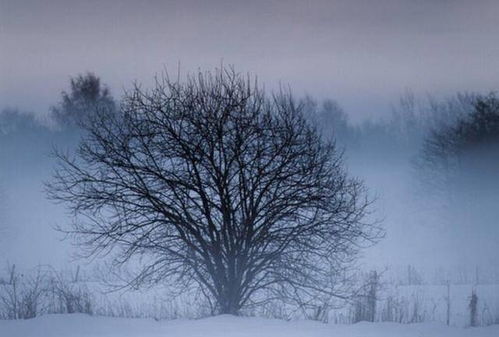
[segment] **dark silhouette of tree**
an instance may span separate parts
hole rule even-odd
[[[14,133],[21,133],[37,131],[43,128],[41,124],[37,121],[33,113],[22,112],[17,109],[13,108],[4,108],[0,113],[0,136],[10,135]]]
[[[348,116],[336,101],[331,99],[327,99],[318,104],[316,100],[309,96],[307,96],[300,102],[303,106],[303,113],[306,119],[315,125],[326,141],[338,141],[342,146],[349,145],[353,140],[353,128],[349,125]]]
[[[69,92],[63,91],[61,100],[59,104],[51,108],[51,116],[60,128],[71,128],[78,127],[92,117],[93,114],[114,112],[116,109],[116,104],[110,93],[109,89],[101,83],[101,79],[94,74],[89,72],[84,75],[80,75],[70,79],[70,88]]]
[[[499,164],[499,99],[493,94],[486,96],[474,96],[470,111],[459,118],[453,123],[447,124],[434,129],[426,139],[416,162],[423,184],[433,190],[452,195],[461,191],[468,193],[473,190],[481,190],[482,192],[491,188],[499,188],[496,182],[499,177],[497,168]]]
[[[314,129],[308,125],[290,94],[282,92],[269,96],[251,80],[230,69],[222,69],[212,73],[199,73],[183,82],[162,78],[150,92],[136,87],[124,97],[121,115],[99,115],[86,125],[87,137],[82,141],[76,160],[59,153],[60,166],[48,187],[51,198],[67,203],[73,212],[81,216],[69,231],[87,247],[90,255],[115,251],[118,265],[142,255],[141,270],[130,283],[136,285],[145,282],[170,282],[174,285],[199,287],[214,304],[216,312],[237,314],[243,306],[271,299],[270,295],[304,300],[337,295],[335,288],[345,268],[364,244],[373,242],[381,235],[378,226],[364,221],[369,203],[362,182],[348,177],[342,165],[342,159],[331,143],[324,142]]]

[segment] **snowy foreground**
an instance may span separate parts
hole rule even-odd
[[[5,337],[105,337],[151,337],[156,336],[183,337],[309,337],[337,336],[342,337],[478,337],[499,337],[499,325],[477,328],[466,328],[448,327],[439,323],[400,324],[396,323],[360,323],[352,325],[343,325],[325,324],[309,321],[285,321],[255,318],[247,318],[228,316],[221,316],[197,320],[185,320],[157,321],[146,319],[131,319],[100,317],[94,317],[81,314],[67,315],[49,315],[28,320],[6,321],[0,320],[0,336]]]

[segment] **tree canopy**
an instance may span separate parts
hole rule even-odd
[[[110,93],[109,89],[101,83],[101,79],[91,72],[87,72],[86,74],[82,74],[70,79],[70,88],[69,92],[65,91],[62,92],[62,99],[59,103],[51,108],[51,116],[59,127],[64,128],[72,128],[80,126],[88,120],[92,118],[92,114],[107,113],[116,109],[116,104]]]
[[[216,312],[236,314],[243,307],[275,296],[312,303],[328,296],[341,296],[336,289],[345,276],[343,272],[364,244],[374,242],[380,235],[379,227],[366,221],[369,202],[363,183],[348,177],[339,154],[332,143],[323,141],[316,130],[304,120],[300,107],[288,92],[281,91],[268,96],[251,77],[241,76],[232,69],[223,68],[213,73],[201,72],[182,81],[173,81],[166,76],[158,80],[153,90],[145,91],[138,86],[126,94],[119,114],[97,114],[85,127],[87,134],[81,143],[76,159],[58,153],[60,165],[49,188],[50,197],[64,202],[79,216],[69,231],[93,254],[114,251],[117,264],[125,263],[137,256],[146,256],[133,282],[169,282],[173,285],[199,288],[213,304]]]
[[[497,168],[499,164],[499,99],[493,94],[484,96],[479,94],[472,98],[472,103],[468,112],[460,115],[454,122],[434,128],[426,139],[416,162],[424,184],[436,191],[454,194],[455,192],[468,194],[475,190],[487,191],[492,188],[498,190],[497,182],[499,178]]]

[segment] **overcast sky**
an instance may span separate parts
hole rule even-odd
[[[15,106],[43,113],[57,99],[60,91],[66,87],[69,76],[92,70],[111,86],[115,95],[120,95],[122,88],[135,79],[145,83],[165,67],[175,70],[179,61],[184,71],[213,68],[223,60],[225,64],[234,64],[239,71],[256,73],[267,87],[274,87],[280,82],[290,85],[297,94],[309,93],[318,96],[335,98],[354,116],[374,115],[388,108],[406,88],[422,93],[450,94],[458,90],[489,91],[499,88],[499,0],[455,0],[275,1],[201,0],[197,1],[123,0],[0,0],[0,106]]]

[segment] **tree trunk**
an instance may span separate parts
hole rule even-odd
[[[227,297],[221,298],[218,300],[220,307],[220,314],[222,314],[239,315],[239,311],[241,307],[239,303],[239,298],[233,297]]]
[[[242,298],[241,299],[242,295],[240,290],[241,288],[237,281],[232,279],[233,280],[227,280],[225,285],[223,287],[223,291],[218,297],[218,302],[220,310],[220,314],[238,315],[240,310],[242,306],[241,302]]]

